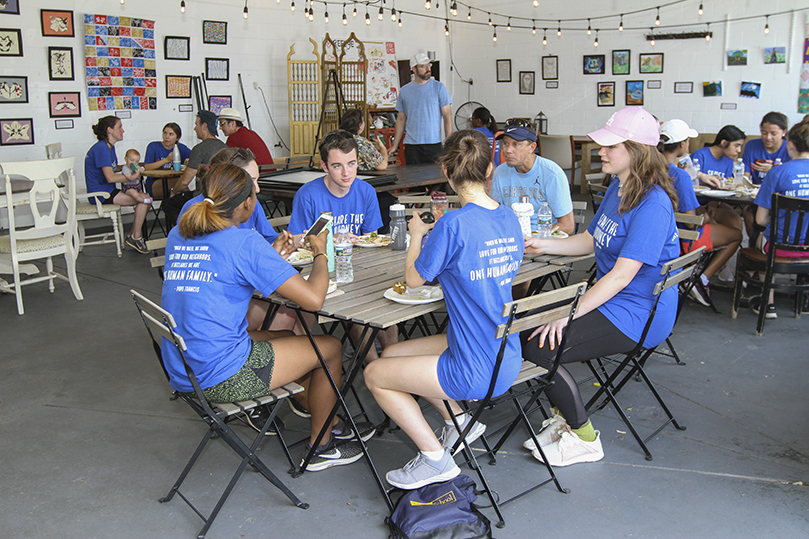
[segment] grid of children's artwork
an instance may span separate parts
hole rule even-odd
[[[130,17],[84,14],[86,80],[88,91],[89,110],[150,109],[157,109],[157,80],[155,58],[154,21]]]

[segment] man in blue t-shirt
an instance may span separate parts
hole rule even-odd
[[[567,177],[559,165],[552,161],[538,156],[534,152],[537,146],[536,136],[531,130],[518,126],[509,126],[499,137],[501,152],[505,158],[506,162],[497,167],[493,177],[490,194],[494,200],[509,207],[519,200],[520,195],[527,195],[534,208],[534,214],[531,218],[532,230],[537,228],[537,214],[543,202],[548,202],[557,226],[562,231],[570,235],[574,234],[575,228],[572,203]]]
[[[405,163],[409,165],[425,163],[435,163],[441,152],[441,124],[443,124],[445,138],[452,133],[451,110],[451,98],[445,86],[431,76],[431,59],[423,52],[413,56],[410,61],[410,66],[414,76],[412,82],[403,86],[400,91],[396,106],[398,114],[395,126],[395,134],[392,149],[395,153],[403,137],[405,145]]]

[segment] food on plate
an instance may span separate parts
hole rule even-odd
[[[406,283],[402,281],[398,281],[394,283],[393,287],[393,291],[399,294],[404,295],[407,289],[406,284]]]
[[[702,185],[697,185],[699,186],[695,186],[694,189],[695,191],[708,190],[709,188],[708,186]]]
[[[557,238],[566,238],[570,236],[565,232],[559,229],[554,229],[552,233],[551,234],[552,237]]]
[[[390,245],[391,241],[390,236],[384,235],[379,235],[375,232],[367,235],[364,235],[359,238],[357,243],[362,246],[372,246],[381,247]]]
[[[303,249],[299,249],[292,253],[289,258],[290,261],[301,262],[312,261],[313,257],[312,251]]]

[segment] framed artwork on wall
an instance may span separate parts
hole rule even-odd
[[[7,0],[0,3],[0,14],[20,15],[19,0]]]
[[[49,77],[50,80],[74,80],[73,51],[72,47],[48,47]]]
[[[631,50],[612,50],[612,75],[626,75],[630,74],[631,56]]]
[[[680,82],[674,82],[674,93],[693,93],[693,82],[687,82],[684,81]]]
[[[786,63],[786,47],[775,47],[771,48],[764,48],[764,64],[773,64]]]
[[[186,99],[191,98],[191,76],[177,75],[166,75],[166,98],[181,98]]]
[[[80,92],[49,92],[48,96],[49,102],[49,112],[51,118],[62,117],[81,117],[81,97]]]
[[[605,55],[583,55],[583,74],[587,75],[600,74],[605,74]]]
[[[637,105],[643,106],[644,102],[644,81],[626,81],[626,106]]]
[[[205,76],[206,80],[220,80],[224,81],[229,80],[229,59],[225,58],[206,58],[206,65]]]
[[[190,60],[190,37],[174,36],[166,36],[164,40],[164,59],[171,60]]]
[[[0,56],[14,56],[23,57],[23,49],[21,31],[20,29],[14,29],[0,28]]]
[[[0,104],[9,103],[28,103],[28,90],[27,77],[23,76],[10,76],[0,75]]]
[[[0,145],[4,146],[19,145],[34,145],[34,131],[32,118],[25,118],[23,119],[0,119]]]
[[[498,59],[496,62],[496,68],[497,82],[511,82],[511,59]]]
[[[558,80],[558,56],[542,56],[542,76],[543,80]]]
[[[639,55],[640,73],[663,73],[663,67],[664,53],[643,53]]]
[[[611,106],[615,106],[615,82],[599,82],[597,88],[597,105],[600,107]]]
[[[203,43],[208,44],[218,44],[227,45],[227,22],[203,20]]]
[[[232,106],[232,97],[223,95],[215,96],[211,95],[213,96],[209,96],[208,110],[209,110],[218,116],[220,111],[224,108],[228,108]]]
[[[525,95],[535,95],[535,71],[519,71],[519,93]]]
[[[42,34],[45,37],[75,37],[74,28],[73,11],[68,11],[40,9]]]

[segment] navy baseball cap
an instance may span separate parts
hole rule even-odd
[[[536,142],[536,134],[530,130],[519,126],[514,125],[506,127],[503,133],[496,137],[497,140],[502,139],[505,135],[517,141],[522,141],[527,140],[532,142]]]
[[[200,119],[203,124],[207,124],[208,129],[209,133],[215,136],[219,135],[218,134],[217,127],[217,116],[212,111],[206,110],[200,110],[197,115]]]

